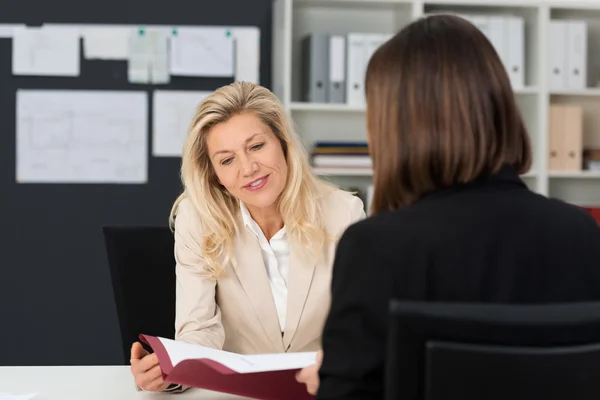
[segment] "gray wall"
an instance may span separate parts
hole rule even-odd
[[[102,225],[166,225],[170,207],[180,190],[179,173],[180,159],[149,158],[149,182],[145,185],[53,185],[15,184],[15,91],[19,88],[62,89],[153,89],[149,87],[127,84],[126,61],[82,61],[81,76],[77,78],[29,77],[11,77],[11,40],[0,38],[0,333],[0,365],[79,365],[116,364],[121,361],[120,338],[101,229]],[[0,23],[95,23],[221,25],[252,25],[261,28],[261,83],[270,88],[271,32],[271,0],[108,0],[91,2],[78,0],[28,1],[1,0]],[[221,79],[174,78],[167,89],[212,90],[231,81]]]

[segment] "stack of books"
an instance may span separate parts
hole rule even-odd
[[[363,169],[366,171],[370,171],[372,167],[371,160],[369,154],[367,142],[327,142],[321,141],[315,143],[312,155],[312,161],[313,167],[320,169]]]

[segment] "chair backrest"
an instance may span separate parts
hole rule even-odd
[[[385,379],[385,400],[440,400],[444,399],[479,400],[534,399],[555,400],[574,399],[583,400],[600,398],[600,303],[584,303],[535,305],[461,304],[392,301]]]
[[[174,236],[168,227],[103,227],[103,231],[117,312],[123,351],[123,364],[129,364],[131,346],[141,333],[169,338],[174,338],[175,300],[175,275]]]

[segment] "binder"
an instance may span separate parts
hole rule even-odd
[[[259,399],[270,400],[286,399],[291,400],[307,400],[312,399],[305,385],[297,382],[295,376],[300,369],[314,364],[316,360],[316,353],[292,353],[257,355],[241,355],[149,335],[140,335],[140,339],[151,347],[158,359],[165,382]]]
[[[564,106],[556,104],[551,104],[549,110],[549,125],[548,123],[549,141],[548,168],[552,171],[558,171],[563,170],[565,163],[563,149],[563,145],[565,133],[565,110]]]
[[[554,20],[550,22],[549,47],[549,62],[548,64],[550,69],[549,73],[550,81],[549,85],[551,90],[556,90],[565,89],[567,86],[567,43],[566,39],[567,33],[567,22]]]
[[[549,170],[556,171],[581,171],[583,162],[583,110],[581,106],[556,104],[550,105],[549,124]]]
[[[524,74],[525,65],[524,61],[525,55],[524,43],[525,39],[524,28],[524,20],[520,17],[510,16],[506,18],[505,29],[505,36],[507,39],[508,44],[507,71],[513,88],[522,88],[525,84],[525,72]]]
[[[509,51],[508,47],[509,43],[506,33],[508,32],[507,21],[505,17],[501,16],[488,16],[488,38],[492,44],[504,66],[507,71],[509,70]]]
[[[302,50],[303,68],[302,85],[304,89],[303,101],[318,103],[323,103],[327,102],[328,75],[328,35],[324,34],[317,34],[313,33],[302,39]]]
[[[364,82],[366,67],[366,44],[365,35],[358,33],[350,33],[346,35],[347,47],[347,57],[346,92],[347,104],[354,106],[365,106]]]
[[[581,171],[583,162],[583,110],[581,106],[569,105],[564,106],[564,130],[565,134],[564,138],[563,147],[564,170],[571,171]]]
[[[346,99],[345,93],[346,91],[346,38],[341,35],[331,35],[329,38],[328,48],[329,66],[329,78],[328,76],[329,87],[327,91],[327,99],[329,103],[345,103]]]
[[[488,39],[489,40],[491,32],[490,33],[489,19],[487,16],[481,15],[470,15],[466,17],[468,18],[468,20],[484,34]]]
[[[582,89],[586,88],[587,80],[587,26],[585,21],[567,21],[567,36],[566,36],[568,56],[567,57],[567,86],[571,89]]]

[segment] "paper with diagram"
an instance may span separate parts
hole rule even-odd
[[[173,30],[170,40],[170,74],[177,76],[208,77],[234,77],[234,42],[231,30],[224,27],[197,27],[195,28],[178,28]]]
[[[235,80],[249,82],[259,84],[260,52],[260,29],[257,27],[236,27],[231,29],[232,34],[235,42]]]
[[[66,76],[72,77],[80,75],[80,35],[78,29],[38,27],[15,27],[13,31],[12,64],[12,71],[14,75],[46,76]]]
[[[147,177],[147,93],[130,91],[81,91],[59,90],[17,90],[16,148],[16,181],[22,183],[146,183]]]
[[[203,99],[213,92],[207,91],[179,91],[159,90],[153,92],[153,119],[152,152],[153,156],[170,157],[180,157],[182,153],[182,149],[191,123],[197,107]]]

